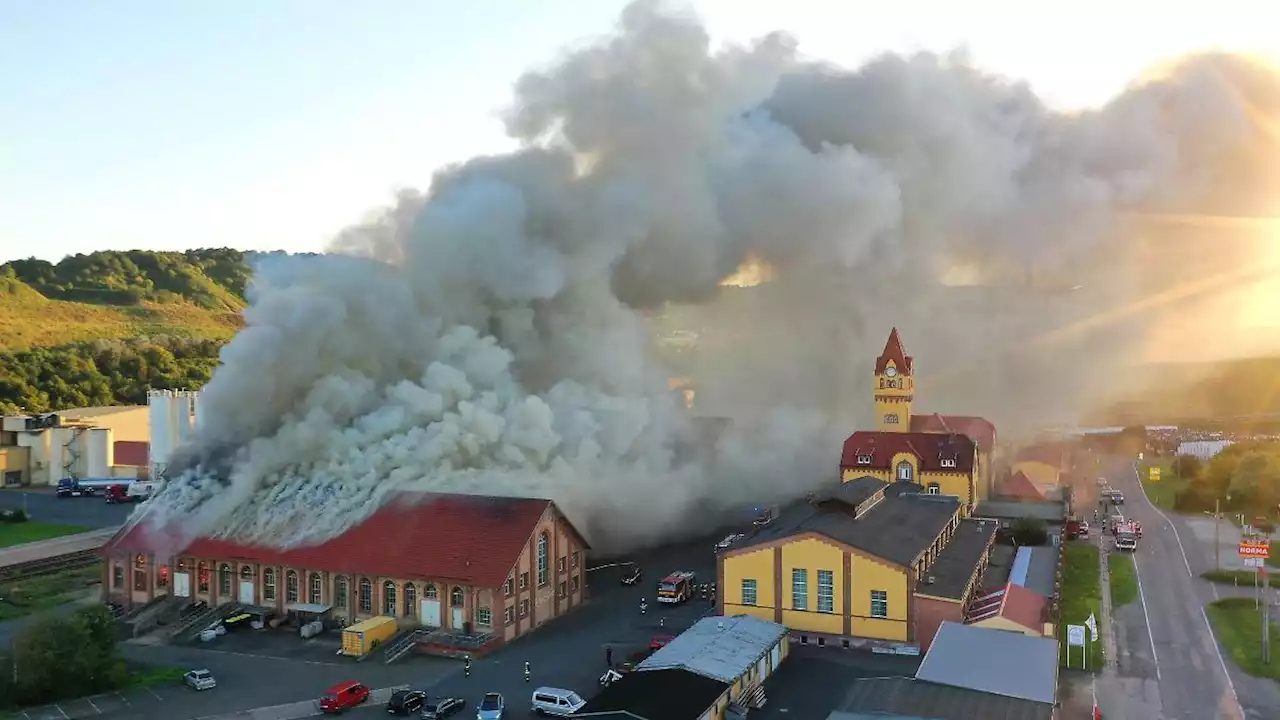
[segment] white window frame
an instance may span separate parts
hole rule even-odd
[[[758,587],[757,580],[744,578],[742,581],[742,605],[747,606],[756,606],[758,603]]]
[[[514,606],[508,606],[504,608],[504,623],[508,625],[514,623],[515,610]]]
[[[926,494],[936,495],[940,495],[940,486],[936,483],[930,483],[926,489]]]
[[[884,416],[884,423],[893,425],[900,424],[899,415],[896,413],[886,413]]]
[[[834,613],[834,572],[827,570],[817,570],[817,611],[820,613]]]
[[[943,458],[940,463],[942,467],[949,468],[957,468],[957,460],[950,458]]]
[[[895,474],[898,481],[909,482],[914,481],[914,469],[910,462],[904,460],[899,462],[895,470]]]
[[[549,535],[545,531],[539,534],[536,551],[537,555],[536,561],[537,567],[537,583],[540,588],[548,584],[549,564]]]
[[[888,606],[887,591],[881,590],[870,590],[870,614],[872,618],[888,618]],[[879,606],[879,610],[877,613],[877,606]]]
[[[808,599],[808,580],[807,569],[801,568],[792,568],[792,610],[807,611],[808,607],[807,603]]]
[[[857,464],[862,465],[870,465],[872,462],[872,456],[868,455],[857,455]]]
[[[476,624],[483,627],[492,627],[492,612],[490,608],[486,607],[478,607],[476,610]]]

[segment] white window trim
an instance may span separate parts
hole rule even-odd
[[[476,624],[485,627],[492,627],[492,612],[490,608],[486,607],[480,607],[476,609]]]
[[[820,613],[834,613],[834,604],[835,574],[833,571],[817,570],[817,599],[816,610]],[[825,594],[823,581],[824,573],[829,580],[827,584]],[[824,610],[823,603],[825,598],[828,602],[828,607]]]
[[[879,590],[871,590],[870,614],[872,618],[883,619],[888,618],[888,604],[887,591]],[[877,595],[883,596],[882,607],[883,612],[878,615],[876,611],[877,601],[876,603]]]
[[[866,455],[857,455],[857,463],[860,465],[870,465],[872,461],[872,456]]]
[[[792,610],[808,611],[808,578],[807,569],[799,568],[793,568],[792,575],[791,598]],[[804,601],[797,604],[797,599]]]
[[[957,467],[957,460],[948,458],[946,459],[941,459],[941,467],[953,468]]]
[[[758,584],[755,579],[745,578],[742,581],[742,604],[745,606],[758,606]]]

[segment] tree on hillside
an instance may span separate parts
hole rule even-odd
[[[1203,468],[1203,464],[1200,458],[1194,455],[1188,454],[1183,454],[1175,458],[1171,468],[1177,477],[1189,480],[1196,478],[1201,474]]]
[[[1261,510],[1265,512],[1276,505],[1280,498],[1280,459],[1277,455],[1254,452],[1243,457],[1237,464],[1228,486],[1234,507],[1246,508],[1254,512]]]

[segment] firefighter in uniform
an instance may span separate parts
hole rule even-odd
[[[467,656],[464,657],[464,677],[469,677],[471,673],[471,660],[468,654]]]
[[[524,664],[524,679],[526,683],[530,682],[531,676],[531,671],[530,664],[527,660]]]

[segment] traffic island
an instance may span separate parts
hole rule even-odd
[[[1257,584],[1274,588],[1280,588],[1280,577],[1268,574],[1265,580],[1260,579],[1253,570],[1216,570],[1202,573],[1200,577],[1214,583],[1247,588],[1252,588]]]
[[[1262,633],[1263,609],[1256,606],[1256,598],[1224,598],[1208,604],[1205,610],[1220,645],[1242,670],[1254,676],[1280,680],[1280,659],[1272,655],[1270,663],[1264,662]],[[1270,624],[1270,638],[1273,651],[1278,627],[1273,620]]]
[[[1139,593],[1138,582],[1133,559],[1129,554],[1121,553],[1112,553],[1107,556],[1109,575],[1109,586],[1113,610],[1129,604],[1136,600]]]
[[[1080,669],[1082,652],[1078,647],[1068,647],[1067,625],[1083,625],[1091,615],[1097,620],[1099,638],[1095,641],[1088,642],[1086,647],[1087,669],[1094,672],[1102,670],[1104,657],[1103,648],[1104,634],[1107,630],[1103,621],[1100,553],[1098,547],[1084,542],[1069,542],[1064,546],[1062,579],[1057,632],[1061,647],[1060,658],[1062,666],[1068,667],[1068,648],[1071,652],[1070,667]]]

